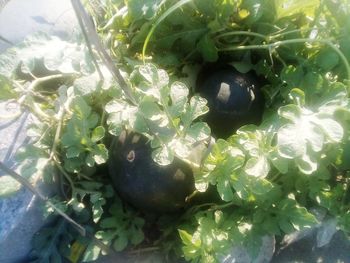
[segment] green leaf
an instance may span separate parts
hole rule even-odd
[[[278,113],[280,116],[293,122],[297,122],[301,115],[301,108],[296,105],[291,104],[291,105],[282,106],[278,109]]]
[[[292,124],[288,124],[283,126],[279,129],[277,137],[278,143],[278,151],[281,156],[285,158],[291,159],[295,158],[299,156],[303,156],[306,152],[306,145],[304,140],[300,140],[302,139],[305,131],[303,131],[303,127],[301,127],[301,125],[298,127]]]
[[[142,57],[144,58],[145,56],[148,44],[156,28],[160,25],[163,20],[167,18],[170,14],[177,10],[184,5],[190,2],[192,0],[180,0],[170,7],[166,9],[166,10],[163,14],[158,17],[156,21],[152,24],[152,26],[147,35],[143,45],[142,52]]]
[[[142,230],[137,228],[133,228],[133,232],[132,230],[130,240],[131,244],[136,245],[140,244],[144,239],[145,238],[144,234]]]
[[[252,62],[246,62],[242,61],[244,62],[238,61],[240,62],[234,62],[230,63],[235,69],[241,73],[245,74],[249,72],[249,71],[253,69],[253,64],[250,63]]]
[[[307,211],[308,210],[304,207],[295,206],[297,207],[291,211],[290,210],[289,219],[293,226],[296,230],[301,230],[307,228],[311,228],[317,224],[318,222],[314,215],[313,215]]]
[[[105,135],[105,128],[103,126],[99,126],[95,128],[92,132],[92,134],[91,138],[92,142],[97,142],[103,139]]]
[[[128,239],[125,233],[119,233],[119,235],[115,240],[113,243],[113,248],[117,251],[121,251],[125,249],[127,247],[128,243]]]
[[[249,16],[245,17],[245,22],[249,24],[250,26],[253,22],[254,23],[260,19],[264,12],[264,1],[258,0],[247,0],[243,2],[242,3],[241,8],[243,8],[248,11],[248,15]]]
[[[167,85],[169,82],[169,77],[165,70],[157,69],[156,65],[151,64],[147,64],[145,65],[139,66],[138,70],[142,77],[155,87],[158,91],[159,89]]]
[[[127,3],[128,10],[130,17],[133,21],[141,19],[150,19],[154,18],[161,6],[164,1],[160,0],[128,0]]]
[[[196,180],[195,178],[195,186],[196,190],[197,190],[202,193],[207,191],[207,190],[209,186],[209,182],[207,181],[203,178],[197,178],[200,176],[197,176]]]
[[[294,229],[299,231],[308,228],[315,226],[318,222],[314,215],[308,212],[306,208],[301,206],[292,198],[288,197],[288,198],[283,200],[278,204],[278,208],[280,213],[279,224],[282,230],[286,233],[291,233]]]
[[[295,230],[292,224],[287,219],[283,218],[278,221],[278,224],[282,231],[287,234],[294,232]]]
[[[93,156],[94,160],[98,165],[101,164],[105,163],[108,159],[108,151],[105,145],[103,144],[99,144],[95,146],[97,147],[95,149],[94,147]]]
[[[216,62],[218,59],[218,51],[213,40],[210,37],[209,39],[209,34],[205,34],[200,40],[197,45],[198,50],[200,51],[205,62]]]
[[[37,147],[37,145],[31,144],[26,145],[26,146],[19,148],[16,154],[16,161],[22,163],[29,160],[35,160],[36,162],[39,161],[40,158],[44,158],[48,155],[43,150]]]
[[[91,108],[85,101],[82,97],[79,96],[75,98],[72,104],[72,107],[79,118],[84,119],[85,119],[89,116],[91,112]]]
[[[175,82],[171,85],[170,90],[170,95],[172,103],[172,104],[169,108],[172,117],[175,118],[181,115],[185,109],[185,106],[187,102],[187,98],[189,93],[189,91],[186,85],[180,82]]]
[[[170,95],[172,102],[173,103],[178,104],[176,103],[180,103],[182,104],[187,101],[187,97],[189,93],[189,91],[186,85],[183,83],[176,81],[171,86],[170,91]]]
[[[104,240],[104,241],[109,243],[110,241],[114,239],[116,235],[115,231],[109,230],[105,230],[107,231],[97,231],[95,235],[96,237],[96,238]]]
[[[303,156],[295,159],[295,162],[300,171],[304,173],[305,174],[311,174],[317,170],[318,166],[317,160],[311,156],[306,154]]]
[[[334,50],[330,49],[324,49],[326,50],[322,50],[316,57],[315,63],[324,70],[327,71],[329,71],[333,69],[339,62],[339,57],[338,55]]]
[[[179,234],[181,239],[184,244],[188,246],[191,245],[192,245],[192,237],[189,233],[184,230],[178,229]]]
[[[91,62],[91,57],[86,55],[86,48],[84,48],[78,44],[75,44],[64,41],[54,36],[49,36],[43,32],[39,32],[32,35],[27,38],[21,43],[0,55],[0,74],[9,77],[16,74],[16,70],[18,69],[24,73],[32,72],[34,69],[41,68],[52,71],[57,71],[63,73],[75,73],[79,72],[84,73],[90,73],[94,71],[94,68]]]
[[[200,116],[206,114],[209,110],[209,108],[207,106],[207,100],[196,95],[190,99],[190,103],[191,104],[187,105],[186,112],[183,114],[182,119],[183,122],[185,126],[189,126],[191,122]]]
[[[282,81],[286,82],[292,88],[298,87],[302,78],[303,78],[303,72],[302,67],[297,67],[290,65],[285,67],[284,67],[281,73],[281,77]]]
[[[9,79],[2,75],[0,75],[0,102],[3,101],[13,99],[17,97],[17,94],[12,86],[12,85]]]
[[[191,138],[190,141],[194,143],[196,141],[203,141],[209,138],[211,133],[210,128],[208,124],[204,122],[197,122],[195,123],[189,127],[186,133],[186,137],[190,137]]]
[[[66,159],[64,162],[64,167],[68,172],[77,173],[81,171],[81,168],[84,163],[84,160],[82,160],[79,158],[69,158],[71,159]],[[92,167],[94,165],[94,161],[91,166],[89,167]],[[85,162],[88,164],[88,161]]]
[[[75,119],[73,117],[68,123],[65,130],[64,131],[61,138],[61,142],[63,146],[64,147],[75,146],[80,145],[80,141],[82,136],[81,133],[81,132],[75,123]]]
[[[177,156],[183,159],[184,159],[190,155],[192,149],[188,143],[187,141],[186,141],[182,138],[175,138],[177,137],[173,138],[169,144],[168,144],[171,149],[176,155]]]
[[[165,115],[164,113],[153,99],[149,97],[145,97],[141,102],[139,106],[139,108],[142,113],[144,117],[150,120],[154,121],[162,119],[166,116]]]
[[[10,176],[8,175],[4,175],[0,176],[0,186],[1,184],[0,191],[0,198],[3,198],[8,197],[14,194],[20,190],[21,188],[21,184]]]
[[[105,107],[106,112],[109,113],[107,121],[108,126],[109,124],[108,130],[112,135],[119,136],[125,125],[128,126],[127,123],[133,124],[136,120],[136,113],[138,112],[138,108],[130,105],[126,102],[120,99],[118,100],[113,100],[107,103]]]
[[[225,217],[224,213],[220,210],[216,210],[214,213],[215,224],[216,223],[218,225],[224,222]]]
[[[99,76],[97,72],[91,75],[85,76],[79,78],[74,81],[74,88],[75,92],[81,96],[91,95],[92,94],[98,90],[100,87],[101,89],[101,84],[103,83]]]
[[[163,146],[154,150],[152,153],[152,159],[157,163],[164,166],[172,163],[174,159],[174,156],[167,146]]]
[[[342,139],[344,135],[344,131],[342,126],[339,123],[332,119],[326,118],[322,118],[322,116],[315,121],[322,129],[326,136],[329,141],[334,142],[340,142]]]
[[[319,0],[312,0],[308,1],[298,0],[274,0],[276,10],[277,18],[279,19],[285,17],[292,16],[299,13],[303,13],[306,15],[313,17],[315,12],[319,5]]]
[[[265,179],[255,178],[253,178],[250,183],[251,190],[254,194],[262,196],[267,195],[274,187],[274,185],[269,181]]]
[[[88,117],[86,121],[87,121],[87,125],[89,129],[95,128],[97,125],[99,121],[99,115],[97,113],[93,112],[88,116]]]
[[[315,72],[307,72],[307,73],[302,80],[300,85],[303,90],[309,92],[312,96],[314,93],[318,93],[322,92],[322,89],[324,81],[322,75],[319,74]]]
[[[232,180],[231,184],[238,196],[240,198],[244,200],[248,200],[250,195],[249,191],[249,187],[250,187],[248,178],[243,174],[234,174],[231,176]]]
[[[83,151],[82,149],[75,146],[70,146],[72,147],[67,148],[66,155],[67,158],[72,158],[79,157],[79,156]]]
[[[111,100],[106,104],[105,109],[107,113],[115,113],[121,111],[125,108],[126,104],[123,100]]]
[[[280,156],[276,150],[270,152],[269,157],[272,163],[278,170],[280,172],[283,174],[287,173],[288,171],[288,160]]]
[[[95,164],[94,155],[92,152],[88,154],[85,159],[85,162],[88,167],[94,167]]]
[[[252,64],[251,57],[251,52],[249,51],[244,54],[243,58],[238,61],[234,61],[230,63],[229,64],[233,66],[235,69],[241,73],[245,74],[247,73],[254,68],[254,65]]]
[[[317,126],[318,119],[316,115],[308,111],[305,112],[298,120],[294,120],[294,124],[287,124],[281,127],[278,131],[277,137],[278,151],[281,156],[285,158],[292,159],[306,154],[307,143],[309,143],[313,151],[318,152],[322,150],[324,142],[324,135]]]
[[[301,90],[297,88],[295,88],[290,91],[289,96],[293,101],[294,103],[295,104],[299,106],[304,106],[305,104],[305,93]]]
[[[44,178],[46,182],[52,182],[55,172],[53,168],[51,160],[48,158],[47,154],[44,150],[33,147],[30,143],[28,146],[19,150],[21,153],[17,156],[21,156],[18,159],[25,157],[27,155],[28,157],[19,163],[19,174],[27,179],[31,178],[35,180],[39,178]],[[30,150],[34,150],[31,154]]]
[[[264,178],[267,176],[270,170],[270,166],[268,161],[266,157],[262,155],[257,158],[256,157],[250,158],[247,162],[245,166],[245,171],[247,174],[255,177]]]
[[[84,255],[82,259],[82,262],[89,262],[97,260],[101,252],[101,248],[93,244],[89,244],[89,245],[86,249]]]
[[[106,229],[110,228],[114,228],[118,227],[118,223],[115,217],[109,217],[102,219],[100,223],[101,228]]]
[[[226,178],[223,176],[217,178],[217,189],[220,196],[222,200],[228,202],[232,200],[233,198],[233,192],[231,187],[230,180]]]
[[[90,200],[93,205],[92,204],[93,220],[96,224],[100,219],[103,213],[103,207],[102,207],[106,202],[105,200],[100,193],[95,193],[97,194],[91,194],[90,196]]]
[[[72,208],[75,211],[79,213],[83,211],[85,209],[85,205],[81,201],[80,202],[76,196],[74,197],[72,197],[70,201],[68,203]]]

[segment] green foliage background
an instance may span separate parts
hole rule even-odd
[[[37,35],[0,55],[0,101],[15,99],[24,111],[28,109],[39,119],[28,131],[32,142],[17,154],[22,164],[21,175],[27,177],[42,177],[46,182],[60,182],[62,194],[55,202],[99,240],[116,250],[161,250],[169,259],[181,257],[192,262],[219,262],[235,246],[244,246],[253,260],[258,256],[263,236],[274,236],[278,239],[293,232],[314,227],[324,219],[332,218],[336,221],[324,231],[340,229],[349,235],[350,228],[349,184],[350,154],[349,130],[350,110],[349,96],[350,86],[350,6],[346,0],[327,1],[197,0],[190,1],[132,0],[107,0],[99,2],[98,8],[88,3],[103,41],[122,73],[136,101],[136,105],[129,102],[105,66],[100,64],[104,79],[100,79],[85,45],[79,37],[75,41],[66,42],[54,37]],[[118,136],[123,129],[133,130],[148,137],[153,151],[152,158],[161,165],[170,164],[176,156],[190,164],[195,173],[195,184],[198,193],[214,191],[219,196],[205,203],[189,205],[184,214],[173,216],[145,215],[123,203],[112,189],[104,164],[108,161],[108,150],[113,136]],[[224,61],[243,73],[252,70],[267,81],[263,88],[266,104],[263,120],[260,126],[248,125],[241,128],[226,140],[211,138],[209,126],[200,119],[209,110],[204,99],[195,94],[194,80],[200,63]],[[96,259],[102,254],[100,245],[69,230],[69,225],[58,220],[52,227],[42,231],[34,241],[33,258],[39,262],[72,258],[72,249],[78,245],[82,248],[79,260],[86,261]],[[2,177],[6,185],[0,192],[2,197],[20,188],[8,177]],[[153,240],[147,239],[147,229],[157,226],[161,233]],[[202,145],[202,150],[193,152],[194,145]],[[207,154],[205,160],[197,157]]]

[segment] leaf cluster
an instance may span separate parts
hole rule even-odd
[[[196,95],[189,98],[189,90],[185,84],[176,81],[170,84],[168,74],[163,70],[158,69],[152,64],[137,67],[131,74],[131,81],[134,85],[134,92],[138,106],[131,105],[124,101],[119,99],[108,102],[105,109],[109,115],[107,121],[109,125],[109,132],[114,135],[119,136],[122,130],[127,129],[140,133],[151,139],[151,147],[154,149],[152,154],[153,160],[161,165],[171,164],[175,156],[181,159],[185,160],[189,158],[193,146],[200,142],[204,142],[210,138],[210,127],[205,123],[200,121],[194,122],[200,116],[208,112],[208,109],[206,100]]]
[[[21,111],[29,110],[36,120],[28,130],[31,140],[17,155],[22,164],[20,170],[22,176],[43,178],[48,182],[58,182],[61,189],[60,205],[87,227],[93,236],[117,251],[140,246],[146,237],[143,231],[146,220],[136,211],[121,201],[111,187],[104,164],[109,161],[108,151],[111,138],[120,135],[123,130],[131,130],[147,137],[152,148],[152,159],[160,165],[167,165],[177,158],[189,163],[194,170],[196,193],[209,194],[212,190],[219,195],[204,203],[195,204],[176,220],[168,220],[157,244],[168,252],[173,251],[190,262],[221,262],[233,247],[245,249],[252,260],[258,257],[264,235],[280,237],[317,226],[320,220],[313,211],[321,210],[333,220],[328,229],[333,233],[338,228],[350,234],[349,180],[350,158],[350,103],[349,98],[350,22],[349,5],[346,0],[326,1],[286,1],[234,0],[187,1],[135,0],[116,1],[106,0],[95,18],[98,27],[124,77],[137,104],[129,102],[104,65],[99,64],[102,80],[93,65],[91,56],[78,38],[74,44],[40,34],[0,55],[0,101],[15,99]],[[250,125],[242,127],[226,140],[211,138],[209,126],[200,118],[209,111],[205,100],[195,93],[194,84],[186,85],[179,79],[196,79],[194,63],[228,63],[242,73],[252,71],[267,81],[263,89],[267,101],[262,123],[258,126]],[[102,253],[101,248],[89,240],[81,241],[79,234],[68,230],[66,223],[59,222],[56,226],[39,234],[35,243],[35,258],[46,260],[68,257],[76,247],[76,242],[84,244],[80,255],[87,261],[97,259]],[[20,187],[2,178],[8,186],[0,195],[7,195]],[[329,241],[330,237],[326,230],[319,232],[321,243]],[[169,240],[162,245],[160,240]],[[196,151],[199,144],[202,150]]]

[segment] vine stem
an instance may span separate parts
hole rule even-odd
[[[136,249],[138,250],[133,250],[129,252],[127,253],[131,255],[132,255],[148,252],[154,252],[160,250],[160,248],[158,247],[145,247],[147,248]]]
[[[298,29],[282,32],[278,33],[274,33],[268,36],[268,39],[271,40],[276,38],[280,38],[280,37],[295,33],[311,31],[313,29],[311,28],[306,28],[304,29]]]
[[[191,199],[196,196],[199,192],[200,191],[197,190],[193,191],[190,195],[185,198],[185,202],[188,202],[186,203],[190,202]]]
[[[21,89],[27,93],[17,100],[19,105],[24,105],[27,107],[39,117],[45,120],[49,121],[53,118],[52,117],[46,113],[40,108],[38,104],[33,101],[30,102],[32,103],[25,103],[26,100],[29,93],[31,93],[35,95],[33,92],[38,86],[48,81],[64,78],[71,77],[76,75],[78,74],[72,73],[66,73],[68,74],[61,73],[63,74],[59,74],[47,76],[39,78],[35,78],[35,80],[29,85],[27,89],[24,89],[19,83],[15,82],[16,86],[21,88]]]
[[[82,21],[82,16],[78,14],[77,10],[75,9],[76,14],[79,25],[81,29],[88,48],[90,54],[92,59],[92,61],[96,69],[99,76],[100,80],[104,81],[104,77],[103,75],[96,59],[94,55],[91,43],[89,39],[88,34],[84,26],[83,19]],[[75,8],[75,7],[72,1],[73,8]]]
[[[62,128],[63,121],[63,117],[65,113],[65,111],[64,107],[61,107],[60,111],[59,109],[58,120],[58,124],[55,135],[53,144],[51,150],[50,156],[49,159],[52,160],[55,154],[57,146],[59,142],[61,132]]]
[[[168,105],[167,104],[163,98],[162,94],[160,97],[160,101],[162,104],[166,115],[169,121],[175,130],[177,134],[181,137],[181,133],[180,132],[176,126],[171,115],[169,111]]]
[[[273,175],[271,179],[270,177],[270,181],[273,182],[274,182],[280,177],[281,173],[279,172],[277,172],[274,176]]]
[[[215,205],[212,207],[208,209],[208,211],[219,210],[217,209],[222,209],[236,205],[238,204],[233,201],[231,202],[229,202],[225,204],[221,205]]]
[[[231,31],[233,32],[228,32],[220,34],[215,37],[216,39],[224,37],[229,36],[243,35],[257,37],[267,40],[268,38],[268,36],[259,33],[247,31]]]
[[[68,173],[67,173],[58,161],[56,155],[54,155],[53,158],[53,160],[55,164],[61,173],[62,173],[69,183],[73,193],[75,190],[74,184]]]
[[[350,180],[348,178],[348,174],[347,174],[345,182],[346,185],[344,190],[344,194],[342,198],[342,207],[343,211],[346,204],[347,194],[349,190],[350,186]],[[350,172],[346,172],[349,173],[350,173]]]
[[[126,97],[133,105],[137,105],[137,102],[132,90],[129,86],[110,56],[104,48],[97,33],[93,22],[89,15],[86,11],[80,0],[71,0],[72,5],[75,13],[80,24],[82,31],[85,32],[84,35],[88,44],[89,45],[93,45],[98,53],[100,58],[112,75],[123,91]],[[93,57],[94,53],[91,54]]]
[[[167,17],[172,13],[182,6],[192,1],[193,0],[181,0],[179,1],[164,12],[155,22],[152,26],[144,42],[144,44],[142,50],[142,55],[143,61],[145,64],[145,59],[147,47],[154,32],[158,25]]]
[[[321,39],[299,38],[301,39],[294,39],[278,41],[274,42],[275,43],[256,45],[238,46],[223,48],[219,49],[218,51],[222,52],[229,51],[246,50],[261,49],[265,49],[270,50],[278,47],[284,45],[294,44],[299,43],[321,43],[327,45],[333,49],[339,56],[343,63],[345,67],[347,72],[348,80],[350,81],[350,66],[345,56],[336,45],[331,42],[330,40],[322,39]],[[350,82],[348,85],[348,86],[350,90]]]
[[[30,92],[34,90],[35,90],[36,87],[45,82],[53,80],[62,78],[71,77],[77,74],[73,73],[65,73],[67,74],[61,73],[63,74],[58,74],[46,76],[45,77],[35,78],[34,80],[29,86],[26,90]]]

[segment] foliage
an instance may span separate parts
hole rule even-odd
[[[189,90],[182,82],[175,82],[169,85],[169,78],[166,72],[158,69],[153,65],[140,66],[131,74],[132,80],[136,86],[135,90],[138,106],[132,106],[120,99],[111,101],[106,105],[105,110],[109,115],[107,122],[109,125],[109,132],[114,135],[118,136],[123,129],[131,129],[148,137],[152,136],[152,142],[151,146],[155,149],[152,154],[154,161],[162,165],[166,165],[171,163],[175,156],[184,160],[190,155],[192,146],[201,141],[207,140],[210,135],[210,128],[206,123],[202,122],[191,123],[202,115],[208,112],[208,108],[206,105],[206,100],[198,96],[194,96],[188,101]]]
[[[17,154],[22,161],[21,174],[26,177],[35,176],[42,177],[48,182],[56,180],[54,174],[58,175],[63,190],[61,204],[98,239],[117,251],[152,245],[193,262],[220,262],[233,247],[244,247],[252,260],[258,256],[263,236],[281,236],[316,226],[320,222],[313,210],[322,209],[332,221],[318,232],[318,241],[321,245],[330,241],[328,232],[333,233],[338,228],[350,234],[349,180],[350,158],[350,103],[349,98],[350,84],[350,39],[347,33],[350,29],[349,2],[344,0],[326,1],[195,0],[191,1],[129,0],[107,0],[100,4],[101,10],[94,17],[101,35],[119,67],[137,104],[129,102],[105,66],[98,63],[105,80],[100,79],[89,54],[79,38],[72,44],[53,37],[38,35],[0,55],[0,67],[1,101],[15,98],[22,109],[29,109],[38,120],[28,131],[32,141]],[[111,187],[104,164],[108,161],[108,151],[112,138],[119,135],[124,128],[146,135],[153,150],[152,157],[160,165],[170,164],[175,157],[187,162],[194,169],[196,193],[207,193],[211,200],[207,203],[194,203],[184,214],[165,220],[166,216],[160,217],[156,224],[161,225],[162,232],[157,240],[147,240],[147,232],[142,232],[149,222],[149,215],[142,214],[122,202]],[[250,125],[242,127],[226,139],[216,139],[211,136],[209,126],[201,119],[209,110],[204,99],[195,94],[196,67],[202,63],[224,61],[243,73],[252,71],[267,81],[263,91],[267,102],[262,123],[258,126]],[[37,237],[42,241],[34,242],[38,259],[66,257],[80,235],[58,224],[54,230],[45,231]],[[86,261],[98,258],[103,251],[90,240],[85,240],[82,258]],[[19,189],[3,178],[8,186],[0,195]],[[205,149],[198,154],[194,149],[198,144]],[[218,197],[209,195],[213,188]],[[86,216],[85,220],[80,221],[79,216]]]
[[[113,247],[116,251],[120,251],[125,249],[129,242],[133,245],[137,245],[143,241],[144,237],[142,230],[144,224],[144,220],[136,216],[136,214],[132,210],[124,211],[123,206],[120,200],[115,200],[112,206],[110,207],[109,212],[112,215],[103,219],[100,224],[102,229],[96,233],[96,236],[105,241],[110,242],[113,240]]]

